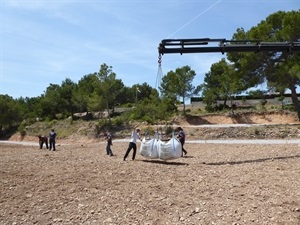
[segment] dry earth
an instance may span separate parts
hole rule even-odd
[[[101,138],[94,142],[83,142],[79,140],[71,143],[58,140],[57,151],[40,150],[37,146],[17,145],[0,143],[0,224],[116,224],[191,224],[246,225],[250,224],[291,225],[300,225],[300,146],[296,144],[285,145],[275,144],[256,145],[246,144],[186,144],[188,155],[179,159],[165,162],[160,160],[148,160],[137,154],[135,162],[129,157],[127,161],[121,160],[129,143],[115,141],[112,147],[115,156],[110,157],[105,154],[105,144]],[[196,124],[182,121],[182,127],[188,127]],[[189,134],[189,139],[203,138]],[[209,129],[204,132],[209,133]]]

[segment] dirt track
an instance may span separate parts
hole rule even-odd
[[[108,157],[105,153],[104,143],[92,143],[84,145],[79,144],[58,146],[56,152],[51,152],[47,150],[40,150],[35,146],[28,146],[0,144],[0,193],[0,224],[184,224],[269,224],[300,225],[300,145],[234,145],[202,144],[185,144],[189,156],[167,162],[156,160],[146,160],[138,154],[135,161],[122,161],[128,143],[114,143],[113,147],[114,157]]]

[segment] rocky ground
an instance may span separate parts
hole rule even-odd
[[[186,144],[187,156],[170,161],[148,160],[137,154],[136,160],[132,161],[130,156],[126,162],[122,159],[129,143],[116,140],[112,148],[115,156],[110,157],[105,154],[105,141],[101,138],[89,142],[82,139],[68,141],[58,139],[57,151],[41,150],[35,145],[20,145],[0,143],[0,224],[155,224],[191,224],[246,225],[250,224],[291,225],[300,225],[300,146],[296,144],[285,145],[277,144]],[[203,139],[205,134],[209,137],[231,138],[236,132],[207,130],[213,128],[195,127],[196,123],[181,121],[177,119],[176,124],[184,127],[188,134],[188,139]],[[279,126],[284,130],[285,138],[295,138],[298,136],[288,136],[292,129],[297,135],[297,125],[287,120]],[[256,138],[266,130],[259,126],[259,131],[252,131]],[[275,123],[267,126],[280,128]]]
[[[172,161],[148,160],[138,154],[134,162],[130,156],[125,163],[122,159],[127,147],[127,142],[116,142],[113,146],[114,157],[110,157],[105,154],[105,147],[104,143],[62,145],[58,146],[56,151],[41,150],[34,146],[11,145],[1,144],[0,159],[0,224],[156,224],[273,224],[300,225],[300,147],[296,145],[254,145],[186,144],[187,156]]]

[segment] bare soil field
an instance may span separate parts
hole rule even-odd
[[[122,161],[128,142],[115,142],[112,147],[115,156],[110,157],[105,154],[105,142],[100,143],[59,145],[55,152],[44,149],[40,150],[37,146],[29,146],[0,144],[0,224],[136,224],[257,224],[300,225],[300,145],[252,145],[186,144],[187,156],[172,161],[148,160],[138,154],[135,161],[131,160],[132,151],[126,161]]]
[[[31,224],[108,224],[112,225],[135,224],[165,224],[176,225],[186,224],[249,225],[300,225],[300,146],[296,144],[198,144],[186,143],[187,156],[170,161],[144,159],[137,150],[136,160],[131,161],[132,151],[126,161],[122,160],[128,146],[127,142],[113,142],[112,150],[115,156],[110,157],[106,155],[104,138],[89,140],[78,136],[65,140],[57,139],[57,151],[51,151],[31,145],[20,145],[0,143],[0,225]],[[177,120],[177,125],[181,125],[186,130],[188,140],[195,139],[219,138],[223,139],[238,138],[299,138],[298,126],[293,118],[275,115],[273,119],[268,116],[266,124],[287,124],[276,128],[258,127],[252,131],[235,128],[219,129],[190,127],[199,124],[196,117],[189,121]],[[23,139],[37,141],[36,136]],[[207,119],[210,124],[222,123]],[[255,124],[255,117],[251,120]]]

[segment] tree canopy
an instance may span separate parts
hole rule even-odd
[[[184,108],[183,111],[185,115],[185,102],[186,98],[190,97],[193,95],[197,94],[195,90],[197,90],[193,84],[192,85],[193,80],[196,75],[195,71],[193,70],[188,66],[184,66],[180,68],[178,68],[174,71],[171,71],[166,74],[162,79],[160,90],[163,97],[172,99],[176,102],[175,100],[178,100],[178,98],[182,98],[182,100]]]
[[[125,113],[122,120],[136,119],[137,120],[142,119],[149,122],[166,119],[174,109],[171,102],[160,98],[157,90],[153,88],[146,83],[140,84],[135,84],[131,87],[126,87],[123,83],[121,79],[117,79],[117,74],[113,72],[112,67],[104,63],[100,67],[98,72],[88,74],[83,76],[77,83],[68,78],[62,81],[61,84],[49,84],[44,93],[40,96],[32,98],[26,98],[14,99],[7,95],[0,95],[0,130],[8,128],[20,124],[23,120],[23,128],[32,121],[41,120],[46,120],[61,119],[70,117],[74,119],[74,113],[80,113],[101,112],[106,111],[110,122],[110,116],[114,114],[115,107],[128,108],[131,113]]]
[[[296,90],[300,83],[300,69],[299,65],[300,59],[300,53],[282,52],[270,52],[248,53],[241,52],[237,53],[228,53],[228,59],[233,62],[235,67],[240,75],[241,79],[250,86],[254,86],[266,82],[269,89],[274,89],[280,91],[287,89],[291,90],[293,105],[298,113],[298,117],[300,120],[300,108]],[[246,31],[242,28],[237,29],[237,32],[233,36],[233,40],[260,40],[264,42],[296,42],[300,40],[300,11],[292,11],[288,12],[280,11],[270,15],[256,26],[252,27],[249,31]]]
[[[213,64],[209,72],[205,74],[204,82],[202,85],[202,92],[203,100],[206,104],[208,110],[212,110],[215,102],[220,99],[224,100],[223,108],[227,107],[227,100],[232,100],[233,95],[238,94],[245,90],[245,87],[237,75],[235,70],[232,64],[230,64],[223,58],[218,62]]]

